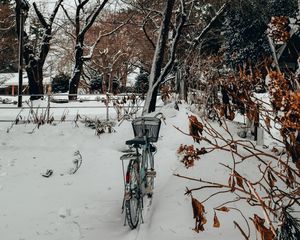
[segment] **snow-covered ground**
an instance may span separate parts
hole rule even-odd
[[[112,134],[105,133],[98,137],[93,130],[80,123],[78,128],[71,122],[62,122],[55,125],[43,125],[37,130],[33,124],[26,124],[14,125],[8,133],[11,123],[0,123],[0,231],[1,239],[10,240],[77,240],[81,239],[94,240],[98,239],[123,240],[137,239],[142,240],[163,240],[202,239],[209,240],[224,239],[237,240],[241,239],[240,232],[233,226],[233,220],[237,220],[243,228],[246,228],[241,216],[234,212],[217,214],[221,223],[221,228],[213,228],[213,213],[212,208],[228,199],[233,199],[230,194],[221,197],[217,196],[205,204],[208,222],[205,226],[205,231],[198,234],[193,230],[195,222],[192,213],[191,198],[184,195],[186,187],[198,187],[198,183],[174,177],[174,173],[210,180],[227,182],[228,171],[218,163],[231,164],[230,154],[218,151],[202,156],[193,168],[186,169],[176,155],[176,151],[180,144],[193,144],[193,139],[177,131],[174,126],[188,132],[188,116],[189,112],[186,105],[180,105],[180,110],[176,111],[171,104],[160,109],[166,117],[166,125],[162,124],[159,140],[156,145],[158,149],[155,159],[157,175],[155,183],[155,191],[152,203],[147,202],[144,212],[144,223],[135,230],[130,230],[128,226],[124,226],[124,217],[121,213],[121,209],[123,197],[123,186],[121,162],[119,158],[126,147],[124,143],[133,136],[130,122],[124,121],[120,126],[116,125]],[[79,150],[83,160],[81,168],[73,175],[68,173],[73,166],[74,152]],[[237,169],[251,176],[256,177],[256,165],[250,163],[246,169]],[[1,118],[6,117],[11,117],[11,111],[2,109],[0,113]],[[53,175],[48,178],[42,176],[49,169],[53,169]],[[194,195],[201,200],[206,199],[204,195]],[[96,117],[105,117],[105,108],[102,113]],[[248,206],[238,205],[245,210]],[[207,190],[205,195],[209,195],[211,191]],[[248,212],[254,211],[250,208]]]

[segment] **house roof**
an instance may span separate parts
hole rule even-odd
[[[17,73],[1,73],[0,76],[0,88],[5,88],[9,86],[16,85],[20,84],[19,83],[19,74]],[[28,81],[27,74],[25,73],[23,73],[23,85],[28,85]]]
[[[19,83],[19,74],[17,73],[0,73],[0,88],[5,88],[9,86],[17,86]],[[28,78],[26,72],[23,72],[23,85],[26,86],[28,85]],[[50,77],[44,77],[43,82],[45,83],[49,83],[51,82]]]

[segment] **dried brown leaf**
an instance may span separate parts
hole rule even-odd
[[[235,181],[233,176],[230,176],[228,182],[229,187],[231,188],[230,191],[233,192],[234,192],[236,188],[235,187]]]
[[[264,120],[265,123],[268,129],[271,128],[272,128],[270,122],[271,122],[270,117],[267,116]]]
[[[189,121],[189,134],[193,137],[194,141],[196,141],[198,144],[200,141],[200,135],[202,135],[203,128],[203,124],[199,122],[196,116],[192,115],[188,117]]]
[[[204,224],[208,223],[207,222],[207,220],[205,216],[205,209],[201,202],[200,202],[196,199],[192,197],[192,203],[193,213],[195,221],[195,228],[192,230],[195,230],[198,234],[200,231],[204,231]]]
[[[216,212],[214,212],[214,217],[213,222],[214,220],[213,227],[218,228],[220,227],[220,223],[218,218],[216,214]]]
[[[269,182],[270,186],[273,187],[275,186],[275,182],[277,182],[277,180],[274,175],[273,175],[271,171],[268,171],[267,177]]]
[[[236,178],[236,182],[238,186],[244,189],[243,180],[243,179],[240,174],[238,174],[235,170],[234,174]]]
[[[228,212],[231,210],[225,206],[223,206],[223,207],[215,209],[215,210],[224,212]]]
[[[198,148],[197,151],[198,156],[199,155],[203,155],[207,153],[207,149],[206,151],[205,147],[203,147],[199,150]]]
[[[261,237],[262,240],[273,240],[275,236],[271,229],[264,226],[265,220],[259,217],[258,215],[254,214],[254,219],[252,219],[253,222],[257,231],[260,233]]]

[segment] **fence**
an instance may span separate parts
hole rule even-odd
[[[59,94],[37,95],[22,95],[23,100],[21,109],[17,107],[17,100],[18,96],[13,97],[11,96],[0,96],[0,122],[11,122],[16,121],[16,117],[22,112],[29,115],[31,113],[40,111],[45,117],[45,121],[49,121],[52,116],[61,114],[61,116],[67,112],[71,115],[78,115],[79,110],[84,113],[105,116],[105,120],[110,120],[113,112],[118,119],[122,111],[126,113],[137,111],[143,107],[144,100],[137,94],[130,93],[132,94],[122,94],[115,96],[108,94],[76,94],[76,100],[68,101],[69,94]],[[29,97],[36,97],[41,99],[37,100],[31,101]],[[67,121],[74,121],[72,120],[64,119]],[[77,113],[73,112],[77,110]]]

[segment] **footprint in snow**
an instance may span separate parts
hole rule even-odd
[[[15,166],[15,160],[17,159],[14,159],[8,162],[10,163],[8,165],[12,167]]]

